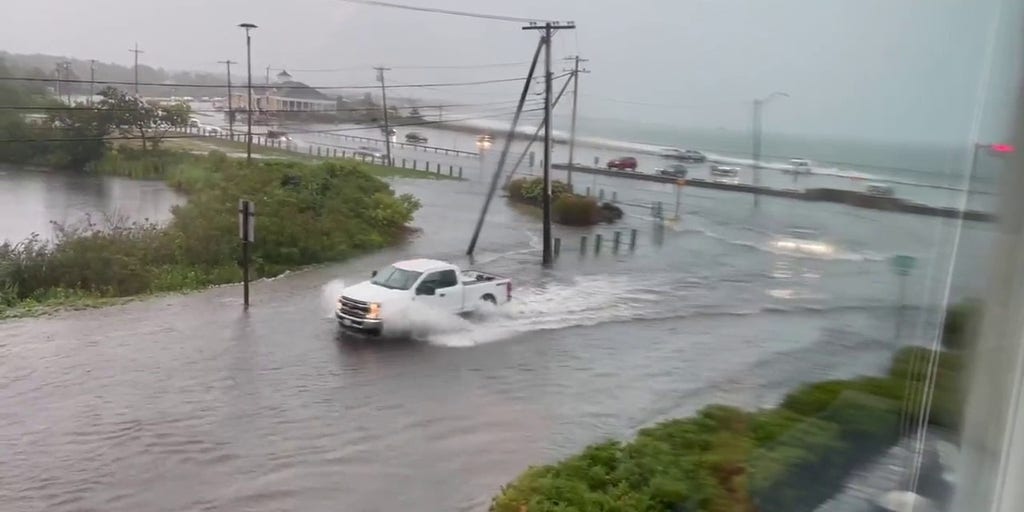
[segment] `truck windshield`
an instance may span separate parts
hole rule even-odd
[[[409,289],[418,279],[423,274],[420,272],[406,270],[391,266],[379,272],[371,281],[373,284],[387,288],[405,290]]]

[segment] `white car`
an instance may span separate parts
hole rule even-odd
[[[218,127],[214,126],[204,126],[202,127],[207,135],[211,135],[216,136],[223,134],[224,130]]]
[[[486,303],[501,305],[511,301],[511,280],[497,275],[471,270],[463,271],[457,266],[447,262],[431,259],[414,259],[394,263],[382,270],[373,272],[370,280],[345,288],[338,299],[335,315],[341,327],[371,333],[380,333],[389,315],[401,315],[411,304],[420,304],[443,313],[458,314],[471,313]]]
[[[866,194],[876,197],[890,198],[895,196],[895,192],[893,188],[887,184],[877,183],[868,183],[865,189]]]
[[[812,165],[810,161],[805,159],[790,159],[789,164],[789,172],[796,174],[807,174],[811,173]]]

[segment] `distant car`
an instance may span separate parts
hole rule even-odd
[[[198,128],[202,125],[201,124],[199,120],[195,118],[190,118],[188,124],[189,127]]]
[[[373,147],[367,146],[362,146],[352,152],[353,156],[360,157],[379,158],[383,158],[384,154],[378,149]]]
[[[218,127],[214,126],[204,126],[203,129],[207,135],[220,135],[224,133],[224,130]]]
[[[790,167],[790,172],[798,174],[808,174],[811,172],[812,166],[810,161],[805,159],[790,159],[789,163]]]
[[[711,168],[711,172],[710,172],[713,177],[726,178],[737,178],[739,171],[739,167],[716,165],[712,165]]]
[[[386,134],[389,136],[394,136],[398,133],[397,132],[394,128],[390,128],[386,129],[382,127],[381,128],[381,132],[382,134]]]
[[[891,186],[879,183],[868,183],[864,192],[870,196],[890,198],[895,196],[895,191]]]
[[[686,178],[688,170],[683,164],[672,164],[664,168],[659,168],[654,171],[659,175],[669,177],[681,178]]]
[[[662,152],[662,156],[678,160],[689,163],[703,163],[707,161],[707,156],[697,150],[689,150],[667,149]]]
[[[637,168],[637,160],[633,157],[622,157],[610,160],[606,164],[608,169],[626,170],[635,171]]]
[[[406,142],[410,143],[419,144],[423,144],[428,142],[428,138],[425,136],[417,132],[410,132],[405,135]]]

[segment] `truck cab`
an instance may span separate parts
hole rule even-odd
[[[379,271],[372,272],[370,280],[345,288],[338,300],[335,316],[342,327],[379,334],[390,315],[401,315],[410,305],[417,304],[443,313],[460,314],[474,312],[484,303],[499,305],[507,303],[511,298],[511,280],[496,275],[472,270],[463,271],[456,265],[439,260],[425,259],[416,259],[397,262]]]

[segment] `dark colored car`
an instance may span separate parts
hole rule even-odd
[[[657,169],[657,173],[662,176],[680,178],[686,178],[688,170],[684,165],[678,164],[672,164],[664,168]]]
[[[707,161],[707,157],[702,153],[698,151],[694,150],[685,150],[677,157],[680,161],[692,163],[703,163]]]
[[[410,132],[405,135],[405,139],[407,143],[422,144],[428,142],[428,138],[417,132]]]
[[[628,170],[635,171],[637,167],[637,160],[633,157],[622,157],[614,159],[607,162],[607,169]]]

